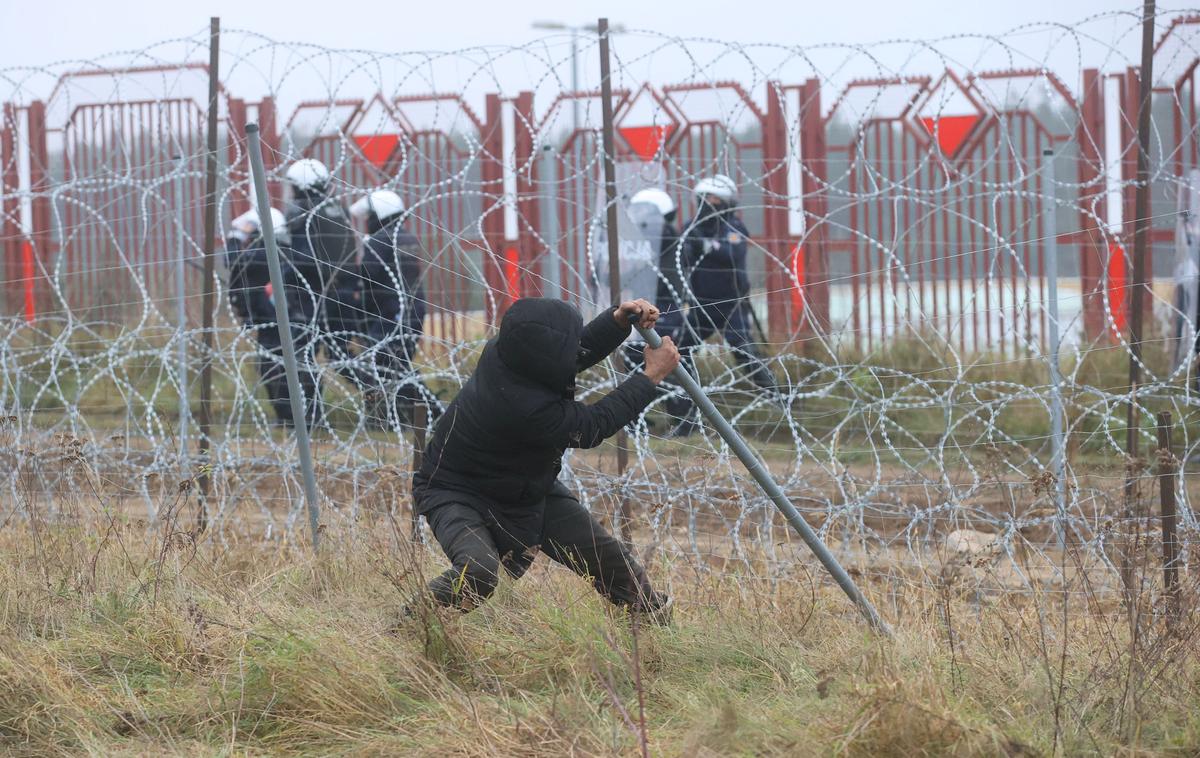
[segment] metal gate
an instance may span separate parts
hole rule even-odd
[[[1037,72],[1010,72],[965,81],[949,70],[935,81],[925,78],[860,81],[849,85],[826,117],[830,209],[830,317],[831,329],[860,350],[871,350],[897,338],[933,339],[959,350],[1015,353],[1036,348],[1045,329],[1044,204],[1041,199],[1047,149],[1066,167],[1074,162],[1057,149],[1074,133],[1077,117],[1075,102],[1057,79]]]
[[[206,66],[198,65],[86,71],[64,75],[46,102],[44,119],[45,153],[37,159],[54,189],[38,199],[49,204],[52,244],[44,244],[37,257],[37,275],[44,278],[46,314],[70,312],[71,317],[119,323],[142,318],[148,305],[161,307],[178,296],[175,280],[177,266],[186,266],[186,293],[200,292],[199,256],[203,214]],[[198,319],[200,304],[189,297],[189,309]]]

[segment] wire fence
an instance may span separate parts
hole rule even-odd
[[[614,37],[614,105],[622,251],[643,249],[629,200],[640,188],[662,188],[675,202],[682,238],[698,234],[693,186],[716,173],[733,178],[746,231],[748,289],[716,303],[741,312],[750,341],[740,352],[712,339],[693,353],[703,386],[842,560],[863,576],[923,577],[951,566],[1007,593],[1059,588],[1067,549],[1101,586],[1115,586],[1126,537],[1153,529],[1149,463],[1125,455],[1125,408],[1134,403],[1144,450],[1155,445],[1154,412],[1172,410],[1181,460],[1196,453],[1195,327],[1200,300],[1200,151],[1196,131],[1199,17],[1174,12],[1158,19],[1152,121],[1146,338],[1137,393],[1126,385],[1136,162],[1138,16],[1107,13],[1068,27],[1031,25],[996,34],[858,45],[758,45],[630,31]],[[331,201],[348,206],[374,190],[394,190],[405,202],[404,226],[420,243],[419,285],[396,283],[406,307],[424,311],[411,366],[395,372],[380,357],[412,335],[353,299],[336,329],[323,318],[319,286],[295,339],[325,408],[314,436],[324,522],[333,528],[408,510],[409,469],[428,420],[379,399],[407,385],[432,409],[451,401],[509,304],[521,296],[563,297],[591,316],[608,304],[597,39],[554,35],[522,45],[422,53],[336,50],[239,31],[222,31],[218,131],[216,311],[205,334],[204,227],[209,34],[205,32],[98,59],[0,71],[2,207],[0,449],[1,522],[39,511],[64,516],[82,504],[155,518],[182,492],[193,503],[201,472],[212,482],[204,503],[214,534],[237,528],[288,539],[303,509],[293,437],[274,414],[262,367],[279,361],[260,336],[277,328],[271,320],[248,321],[233,305],[225,241],[253,203],[244,127],[257,122],[263,134],[272,202],[282,209],[291,195],[283,174],[299,158],[318,158],[332,171]],[[660,396],[629,431],[630,464],[618,471],[616,448],[567,452],[563,475],[590,508],[609,515],[631,507],[635,543],[713,570],[761,561],[782,578],[811,560],[720,439],[702,423],[683,436],[674,393]],[[203,365],[213,370],[208,457],[198,454],[195,404]],[[1179,538],[1185,563],[1198,528],[1186,475],[1178,479]],[[580,377],[578,398],[593,401],[622,379],[609,365]],[[666,307],[684,323],[699,310],[688,278]],[[654,298],[661,272],[653,257],[646,291],[626,279],[628,295]],[[370,244],[362,240],[338,272],[357,278]],[[1060,490],[1053,459],[1055,438],[1066,444],[1065,486]],[[757,365],[773,376],[769,392],[753,380]],[[1058,397],[1064,409],[1061,437],[1051,425]],[[361,219],[346,216],[356,241],[367,231]],[[1059,383],[1049,373],[1053,351],[1061,350]]]

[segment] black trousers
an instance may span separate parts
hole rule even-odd
[[[452,568],[430,582],[429,591],[439,604],[468,610],[494,592],[502,567],[512,578],[519,578],[527,571],[539,549],[555,561],[592,580],[596,590],[615,604],[656,609],[666,598],[653,590],[644,570],[614,537],[602,527],[565,486],[556,482],[546,499],[539,544],[527,544],[504,528],[501,521],[464,502],[447,501],[424,514],[436,538],[452,564]]]

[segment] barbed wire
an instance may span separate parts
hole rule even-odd
[[[690,353],[706,391],[759,452],[798,508],[855,570],[881,581],[942,581],[949,565],[960,579],[1005,592],[1045,591],[1067,549],[1077,551],[1114,588],[1121,541],[1148,529],[1144,492],[1127,501],[1126,479],[1150,476],[1123,448],[1126,406],[1147,422],[1139,437],[1153,445],[1154,411],[1172,409],[1184,459],[1198,452],[1195,350],[1200,264],[1200,167],[1192,61],[1200,60],[1200,21],[1178,11],[1157,18],[1170,84],[1155,95],[1149,213],[1132,218],[1134,115],[1104,89],[1138,86],[1127,39],[1141,22],[1134,14],[1099,14],[1072,25],[1026,25],[998,34],[846,45],[761,45],[633,31],[613,38],[622,251],[645,253],[628,201],[639,188],[659,187],[674,199],[681,240],[700,234],[692,187],[718,172],[736,180],[751,289],[697,302],[690,280],[664,294],[655,243],[641,292],[694,330],[705,308],[740,309],[747,323],[734,348],[710,341]],[[1,522],[36,505],[64,517],[81,503],[156,517],[165,493],[211,473],[207,509],[216,539],[235,526],[289,539],[300,511],[293,438],[272,407],[270,384],[281,370],[274,319],[248,320],[229,297],[248,293],[229,278],[233,256],[219,244],[211,351],[202,324],[207,31],[93,59],[1,70],[0,304],[0,456]],[[608,305],[598,88],[593,37],[572,51],[560,34],[521,45],[404,53],[331,49],[240,30],[222,32],[218,235],[253,204],[243,131],[251,120],[263,127],[272,201],[285,207],[285,168],[304,156],[322,160],[332,172],[331,201],[344,206],[378,189],[400,193],[422,272],[416,289],[394,265],[388,276],[405,309],[424,310],[421,335],[397,318],[293,275],[293,340],[325,410],[313,433],[326,522],[336,526],[408,509],[410,462],[437,409],[452,399],[514,296],[563,296],[590,316]],[[629,429],[631,464],[618,472],[613,447],[567,453],[562,474],[588,507],[606,515],[632,504],[636,543],[704,567],[765,552],[780,579],[809,559],[716,434],[676,405],[682,391],[668,387]],[[1133,391],[1122,383],[1131,348],[1123,331],[1135,287],[1125,265],[1134,225],[1151,228],[1155,280],[1146,286],[1154,331],[1140,344],[1145,382]],[[1047,252],[1057,246],[1063,382],[1051,383]],[[210,458],[197,454],[194,399],[202,365],[214,373]],[[1068,455],[1064,503],[1056,503],[1050,424],[1054,394],[1062,395]],[[630,354],[621,369],[605,364],[579,378],[578,399],[588,403],[612,389],[637,362]],[[325,272],[356,282],[367,245],[361,219],[341,227],[356,242],[354,260],[327,263]],[[1183,545],[1200,529],[1183,476],[1177,482]],[[983,535],[968,557],[952,547],[951,533]],[[764,366],[773,386],[755,386],[745,367]],[[586,61],[571,84],[571,59]]]

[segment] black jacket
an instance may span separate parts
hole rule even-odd
[[[356,277],[352,271],[356,252],[353,232],[346,209],[336,200],[317,194],[300,194],[287,208],[285,213],[289,232],[292,264],[314,290],[326,290],[329,296],[335,288],[353,289]]]
[[[584,327],[578,310],[559,300],[530,298],[516,301],[504,316],[498,336],[486,345],[476,370],[437,424],[420,469],[414,475],[413,497],[421,514],[448,501],[465,502],[477,508],[483,503],[501,520],[538,524],[545,496],[559,474],[565,448],[593,448],[632,421],[656,397],[656,387],[643,373],[636,374],[591,406],[574,400],[576,374],[600,362],[621,344],[630,333],[630,326],[618,324],[611,308]]]
[[[740,218],[732,210],[717,214],[710,214],[695,220],[689,225],[683,242],[685,259],[690,267],[690,285],[696,300],[701,304],[732,301],[747,297],[750,289],[746,263],[749,234]]]
[[[275,310],[266,288],[270,281],[266,252],[261,236],[257,236],[244,243],[231,236],[226,243],[226,257],[228,272],[229,300],[237,316],[248,326],[275,323]]]
[[[680,267],[686,260],[683,256],[683,251],[679,244],[679,234],[672,222],[665,221],[661,232],[659,262],[659,278],[656,293],[656,306],[661,310],[676,310],[687,302],[687,292]]]
[[[396,324],[419,331],[426,311],[424,293],[421,285],[422,265],[419,240],[396,220],[372,232],[365,245],[362,265],[363,291],[362,305],[364,318],[382,321],[388,332]]]

